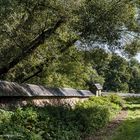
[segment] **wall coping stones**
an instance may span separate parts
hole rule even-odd
[[[13,82],[4,81],[0,81],[0,97],[83,97],[87,98],[85,97],[95,96],[91,91],[87,90],[78,90],[70,88],[51,88],[46,86],[30,84],[20,84]]]

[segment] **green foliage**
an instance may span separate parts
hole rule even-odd
[[[128,84],[131,77],[129,70],[128,63],[125,59],[117,55],[112,55],[112,58],[110,62],[109,61],[108,70],[106,73],[105,85],[103,86],[108,90],[118,92],[127,92],[129,91],[129,87]]]
[[[116,99],[112,99],[110,103],[110,98],[106,97],[93,97],[88,100],[82,103],[78,103],[75,108],[72,109],[71,107],[66,105],[60,106],[48,106],[42,107],[28,106],[21,108],[19,108],[12,112],[13,113],[6,111],[1,111],[0,126],[0,133],[3,137],[3,139],[7,139],[6,135],[11,135],[13,140],[18,140],[16,139],[22,140],[26,138],[28,140],[46,140],[44,139],[51,140],[57,139],[66,140],[71,140],[69,139],[75,140],[84,139],[85,136],[96,132],[107,124],[113,114],[112,112],[117,112],[120,110],[120,106],[117,105]]]
[[[140,89],[140,84],[139,86],[140,78],[140,63],[134,58],[132,58],[129,60],[126,59],[117,54],[107,52],[106,50],[99,48],[94,48],[96,49],[91,49],[89,53],[89,51],[86,51],[86,63],[91,63],[91,64],[98,74],[100,76],[104,79],[103,85],[104,89],[104,90],[109,91],[122,92],[139,93]],[[93,77],[91,75],[91,80],[93,79],[93,83],[94,81],[94,74]],[[101,81],[98,83],[102,83]],[[99,77],[98,78],[99,80]]]
[[[4,122],[9,121],[10,118],[13,113],[14,112],[7,111],[0,109],[0,123]]]
[[[129,63],[130,70],[131,76],[131,78],[129,84],[130,92],[137,93],[139,93],[140,91],[140,83],[139,85],[140,81],[140,63],[135,59],[131,59]]]
[[[124,107],[125,103],[125,101],[119,96],[115,94],[112,94],[108,95],[108,97],[109,101],[118,105],[122,107]]]
[[[100,106],[94,104],[94,106],[92,102],[86,102],[84,103],[79,105],[76,109],[77,120],[80,125],[80,129],[82,133],[89,134],[94,133],[101,128],[106,125],[109,120],[109,112],[107,108],[103,106],[98,105]]]
[[[76,109],[76,110],[80,110],[78,111],[79,115],[80,113],[79,118],[78,121],[80,121],[81,127],[81,128],[85,128],[86,125],[86,129],[84,129],[84,132],[89,132],[87,133],[94,132],[95,132],[107,124],[108,121],[121,109],[120,102],[122,103],[124,101],[121,98],[116,96],[117,97],[111,100],[110,97],[91,97],[89,100],[82,103],[77,104]],[[89,113],[88,112],[91,112],[91,115],[85,116]],[[83,113],[86,112],[87,111],[87,113]],[[80,116],[84,116],[82,117],[80,117]],[[81,123],[84,122],[83,124]]]
[[[125,49],[125,51],[128,55],[128,57],[132,57],[137,55],[137,51],[138,53],[140,50],[140,44],[139,40],[134,40],[134,41],[128,44],[126,44]]]
[[[10,0],[0,0],[0,11],[1,15],[0,19],[1,23],[0,32],[1,33],[0,38],[0,79],[21,82],[28,82],[58,86],[70,86],[79,88],[83,88],[86,80],[90,77],[89,73],[93,73],[95,81],[104,82],[105,75],[104,70],[107,70],[108,61],[109,60],[106,54],[98,57],[101,52],[100,48],[98,54],[94,57],[95,52],[91,57],[95,60],[94,64],[88,63],[85,67],[83,50],[89,51],[92,47],[97,46],[101,48],[108,47],[111,51],[115,47],[124,51],[124,43],[120,43],[122,39],[127,37],[128,35],[131,36],[132,40],[138,38],[131,35],[137,35],[139,31],[136,15],[138,15],[136,8],[139,7],[139,3],[128,1],[130,0],[120,0],[122,1],[115,0],[111,1],[105,0],[66,0],[68,1],[60,0],[42,0],[38,1],[34,0],[28,1],[14,0],[14,3]],[[116,87],[119,90],[128,90],[128,86],[124,84],[121,88]],[[83,51],[80,60],[79,57],[79,52],[77,55],[77,48]],[[45,31],[53,28],[52,32],[48,31],[46,36],[41,36]],[[63,20],[61,25],[54,28],[56,24],[59,20]],[[107,58],[105,63],[103,63],[103,56]],[[39,37],[39,42],[33,40]],[[74,46],[74,50],[68,49]],[[132,50],[133,46],[129,46],[132,48],[125,50]],[[92,70],[92,67],[96,66],[96,69]],[[53,84],[55,80],[57,84]],[[98,66],[95,64],[98,63]]]
[[[40,77],[36,77],[29,81],[32,83],[44,84],[53,87],[71,87],[79,89],[84,89],[88,88],[86,84],[87,82],[91,80],[91,76],[92,78],[92,82],[98,83],[98,82],[102,84],[104,83],[104,78],[98,74],[96,70],[93,69],[91,63],[89,62],[85,62],[84,57],[84,52],[79,50],[73,46],[68,50],[57,60],[53,63],[52,63],[50,67],[49,67],[44,71]]]
[[[94,105],[98,104],[107,108],[108,108],[109,111],[111,115],[110,114],[110,118],[111,118],[117,113],[116,110],[120,110],[122,107],[123,106],[119,103],[122,102],[123,104],[123,100],[121,99],[122,98],[116,95],[116,98],[112,98],[111,100],[111,96],[113,95],[110,95],[106,97],[99,97],[99,99],[95,97],[92,97],[88,100],[92,101],[92,104],[96,104]],[[117,102],[116,100],[117,97]]]
[[[121,33],[117,31],[125,27],[128,28],[135,23],[136,23],[135,18],[133,17],[135,14],[135,9],[133,4],[128,0],[123,0],[119,1],[115,0],[114,1],[100,0],[86,0],[85,3],[82,8],[83,8],[81,17],[83,22],[79,25],[84,26],[85,32],[85,34],[83,34],[84,37],[89,39],[89,42],[93,40],[94,41],[100,42],[101,41],[105,42],[109,44],[117,43],[119,41],[117,41],[120,37]],[[85,14],[82,13],[84,13],[85,11]]]

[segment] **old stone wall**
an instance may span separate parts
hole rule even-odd
[[[13,107],[24,106],[28,104],[33,104],[37,106],[53,105],[62,105],[67,104],[73,107],[74,107],[76,103],[80,101],[81,102],[82,102],[88,99],[88,97],[81,98],[77,97],[47,97],[49,98],[45,97],[47,98],[43,97],[45,98],[39,97],[41,98],[37,97],[36,98],[31,97],[27,98],[29,97],[24,98],[18,97],[1,97],[0,100],[0,107],[2,108],[9,107],[7,108],[11,107],[9,108]]]

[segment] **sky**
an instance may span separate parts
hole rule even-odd
[[[136,58],[140,63],[140,52],[136,57]]]

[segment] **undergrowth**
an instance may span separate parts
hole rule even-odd
[[[71,107],[67,105],[55,106],[51,106],[39,107],[31,105],[25,106],[26,107],[17,108],[16,110],[10,111],[0,110],[0,138],[3,140],[38,140],[81,140],[88,135],[96,133],[96,132],[107,124],[112,117],[113,116],[121,109],[123,102],[123,100],[116,95],[110,95],[107,97],[93,97],[89,98],[89,100],[82,102],[77,103],[75,107],[76,108],[71,108]]]

